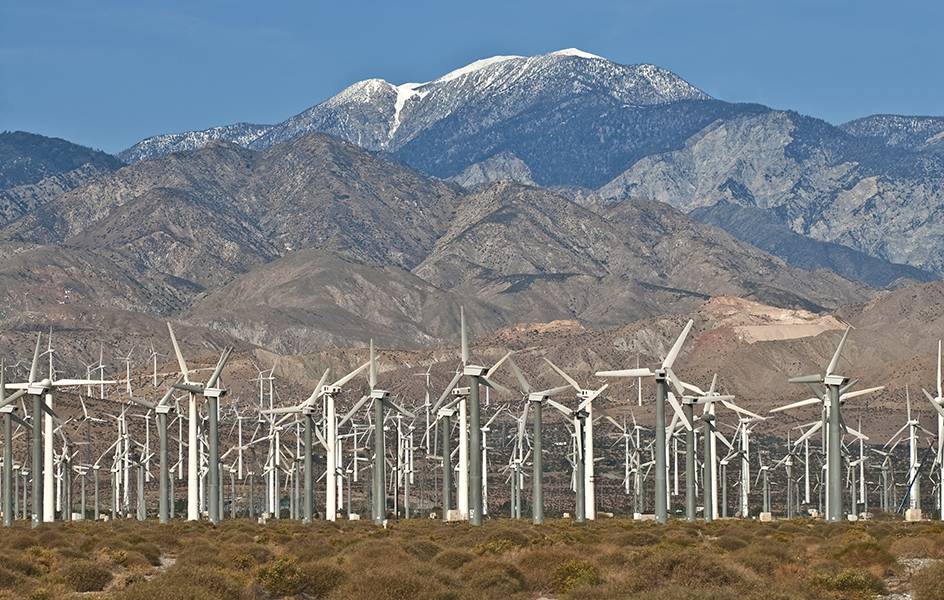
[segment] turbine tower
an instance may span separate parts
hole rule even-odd
[[[670,394],[669,386],[670,380],[681,396],[683,388],[672,370],[675,361],[693,325],[693,320],[689,320],[659,369],[654,372],[647,368],[630,369],[611,371],[600,371],[595,374],[599,377],[654,377],[656,384],[656,407],[655,488],[655,513],[657,522],[666,524],[668,517],[668,495],[667,480],[665,404],[667,397],[674,407],[678,404]]]

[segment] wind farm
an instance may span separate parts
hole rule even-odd
[[[86,365],[86,371],[112,374],[114,379],[59,378],[51,341],[67,334],[46,334],[51,377],[39,380],[44,334],[37,335],[28,372],[5,366],[2,408],[5,418],[3,493],[6,525],[28,514],[34,526],[60,520],[134,518],[167,523],[174,517],[217,524],[227,518],[326,520],[365,518],[380,526],[392,519],[432,518],[481,526],[485,519],[528,519],[540,526],[546,515],[582,523],[607,517],[653,521],[727,519],[825,518],[830,522],[898,516],[909,520],[940,519],[940,447],[934,422],[944,413],[938,397],[925,390],[925,411],[905,388],[905,425],[887,437],[884,420],[867,419],[850,428],[844,404],[888,394],[884,385],[854,390],[859,379],[836,375],[857,332],[847,325],[822,376],[784,373],[778,396],[790,398],[797,382],[817,392],[814,398],[775,405],[730,393],[723,373],[713,373],[705,392],[694,380],[684,361],[713,362],[695,351],[698,341],[711,337],[708,329],[692,339],[695,321],[690,318],[673,338],[669,327],[659,345],[667,350],[655,368],[575,370],[577,364],[554,348],[510,343],[511,328],[483,340],[469,340],[464,312],[460,309],[458,351],[406,352],[371,347],[309,361],[225,346],[217,356],[186,357],[169,322],[165,341],[154,343],[133,368],[133,356],[116,356],[111,364]],[[76,399],[80,412],[52,408],[47,392],[54,387]],[[21,479],[33,482],[26,506],[13,487]],[[27,394],[34,397],[33,412],[15,410]],[[820,420],[800,426],[800,413],[819,414]],[[154,363],[158,350],[177,360]],[[939,368],[927,376],[940,389]]]

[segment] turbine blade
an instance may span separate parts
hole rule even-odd
[[[944,418],[944,409],[926,390],[922,389],[925,394],[931,403],[940,415]]]
[[[41,332],[38,334],[36,346],[28,380],[30,384],[34,383],[36,380],[38,365],[40,354],[41,336]]]
[[[674,373],[674,371],[670,368],[666,368],[666,373],[676,390],[677,394],[680,396],[684,396],[684,388],[681,383],[681,382]]]
[[[693,320],[690,319],[662,364],[663,369],[671,369],[693,325]]]
[[[232,348],[228,348],[223,352],[216,368],[211,377],[205,385],[206,388],[214,388],[216,383],[232,352]]]
[[[820,399],[816,398],[811,398],[797,402],[773,409],[769,411],[770,413],[779,412],[810,405],[820,403]]]
[[[170,323],[168,321],[168,328],[172,342],[183,377],[185,383],[190,383],[189,376],[189,372],[185,361],[182,354]]]
[[[939,339],[938,357],[937,376],[937,397],[940,398],[944,395],[942,392],[942,343]]]
[[[566,385],[546,390],[537,393],[547,396],[555,396],[573,388],[569,385]]]
[[[597,371],[594,376],[601,377],[651,377],[655,375],[649,368],[636,368],[634,369],[630,369],[607,371]]]
[[[305,400],[300,406],[312,406],[320,394],[322,388],[330,371],[330,368],[327,368],[320,379],[314,390],[308,399]]]
[[[461,358],[463,365],[467,364],[470,358],[466,324],[464,311],[464,307],[460,305],[460,316],[461,338]]]
[[[693,426],[684,413],[681,406],[673,393],[669,391],[666,397],[669,402],[683,424],[689,431],[693,430]]]
[[[369,385],[372,390],[375,388],[377,381],[376,363],[375,356],[373,340],[372,338],[370,341],[370,362]]]
[[[823,381],[823,377],[817,374],[813,375],[801,376],[787,379],[789,383],[820,383]]]
[[[370,367],[370,360],[353,371],[332,384],[333,387],[342,387],[349,381],[356,376],[361,373],[366,369]]]
[[[443,393],[437,401],[432,408],[432,412],[437,412],[440,407],[445,400],[450,394],[463,375],[461,371],[456,373],[454,377]]]
[[[582,410],[592,403],[606,388],[610,385],[607,383],[600,388],[589,395],[584,401],[580,403],[577,410]]]
[[[848,326],[842,337],[834,355],[826,371],[826,376],[833,375],[838,367],[838,363],[840,359],[841,353],[846,342],[851,326]]]
[[[530,394],[530,386],[523,374],[514,361],[509,357],[509,363],[516,377],[519,381],[525,394]]]
[[[129,400],[137,404],[153,410],[157,407],[155,404],[143,398],[136,398],[132,396],[129,396]]]
[[[548,358],[544,357],[544,360],[576,390],[580,393],[581,389],[579,384],[562,370],[552,363]]]
[[[480,376],[480,382],[489,387],[503,393],[512,393],[509,389],[491,380],[484,376]]]
[[[491,376],[500,366],[504,361],[509,359],[513,352],[509,351],[503,358],[496,363],[486,372],[485,377],[487,378]]]
[[[569,418],[573,416],[573,411],[567,408],[561,404],[555,401],[548,398],[544,401],[561,412]]]
[[[342,420],[337,424],[340,426],[352,417],[364,404],[369,398],[369,395],[365,395],[359,400],[348,414],[344,416]]]

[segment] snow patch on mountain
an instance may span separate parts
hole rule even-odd
[[[414,83],[402,84],[396,88],[397,95],[395,105],[395,110],[393,120],[393,124],[388,134],[388,138],[392,139],[395,133],[401,124],[400,115],[405,104],[410,98],[417,97],[421,99],[426,96],[429,92],[420,92],[416,89],[427,84]]]
[[[348,104],[367,103],[373,102],[380,95],[386,91],[396,91],[396,87],[382,79],[368,79],[356,83],[343,90],[338,94],[330,98],[319,106],[326,108],[332,108],[341,107]]]
[[[511,55],[506,56],[497,56],[476,61],[466,66],[451,72],[433,81],[432,83],[444,83],[458,78],[470,73],[478,71],[499,63],[517,59],[521,59],[525,57]]]
[[[567,49],[561,50],[550,53],[548,56],[571,56],[590,59],[602,59],[604,58],[587,52],[582,51],[576,48],[569,48]]]

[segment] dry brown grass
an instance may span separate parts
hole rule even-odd
[[[55,523],[31,531],[25,523],[0,531],[0,598],[75,598],[84,591],[97,600],[177,599],[264,600],[271,598],[379,599],[426,598],[469,600],[477,598],[530,599],[544,595],[567,599],[653,598],[764,599],[866,598],[883,590],[883,578],[900,571],[899,558],[939,558],[944,555],[944,534],[934,524],[786,522],[769,524],[722,520],[710,524],[673,521],[665,525],[609,520],[578,526],[569,521],[552,520],[537,528],[524,521],[488,521],[481,528],[424,521],[401,521],[381,530],[368,522],[314,523],[308,526],[286,520],[264,526],[248,521],[225,521],[215,528],[205,523]],[[925,581],[923,597],[930,598],[942,579],[930,569],[914,582]]]

